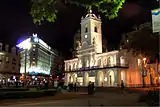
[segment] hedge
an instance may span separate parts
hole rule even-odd
[[[0,98],[1,100],[8,99],[15,99],[30,98],[37,98],[45,96],[52,96],[56,94],[56,90],[41,90],[37,91],[12,91],[4,92],[0,92]]]
[[[0,92],[3,91],[3,92],[12,91],[29,91],[29,88],[0,88]]]
[[[159,94],[160,91],[158,90],[152,90],[154,91],[149,91],[146,93],[141,95],[139,99],[140,102],[144,102],[149,106],[158,106],[159,104],[159,98],[160,92]]]

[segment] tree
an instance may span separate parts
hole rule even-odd
[[[50,22],[54,22],[56,19],[57,14],[59,10],[59,7],[66,6],[68,6],[68,4],[72,5],[76,5],[76,6],[80,7],[80,6],[85,8],[86,9],[92,8],[92,7],[96,8],[99,12],[103,14],[110,19],[112,19],[116,17],[119,9],[120,9],[125,1],[126,0],[31,0],[31,12],[30,12],[33,18],[33,22],[35,23],[42,24],[40,23],[44,20],[46,20]]]
[[[151,25],[147,26],[144,26],[130,33],[129,32],[126,36],[128,37],[125,40],[127,41],[123,42],[123,48],[131,50],[132,49],[134,53],[132,54],[143,54],[152,59],[155,59],[156,55],[160,54],[159,53],[159,46],[158,42],[159,44],[159,38],[158,40],[159,35],[157,34],[153,34],[152,31]]]

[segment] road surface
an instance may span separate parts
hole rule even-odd
[[[128,94],[106,93],[97,93],[94,95],[85,95],[75,93],[71,95],[73,96],[78,96],[73,98],[69,97],[63,98],[66,96],[72,96],[70,95],[65,94],[60,96],[63,97],[57,100],[52,98],[44,98],[40,100],[32,99],[35,101],[20,101],[17,103],[15,103],[3,104],[3,107],[23,107],[42,106],[59,106],[63,107],[68,106],[99,106],[99,107],[103,105],[104,106],[146,106],[146,104],[138,102],[139,95],[137,94]],[[58,95],[57,97],[59,97]]]

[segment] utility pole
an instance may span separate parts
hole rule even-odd
[[[27,83],[26,78],[26,73],[27,67],[26,69],[27,65],[27,49],[25,49],[25,60],[24,73],[24,86],[26,86],[26,81]]]

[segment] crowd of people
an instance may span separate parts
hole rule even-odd
[[[67,89],[68,92],[78,92],[80,87],[80,84],[78,83],[69,83]]]
[[[8,82],[1,81],[0,84],[0,88],[15,88],[13,87],[17,88],[20,87],[33,88],[31,87],[35,88],[39,88],[46,87],[47,88],[52,86],[53,84],[53,82],[48,80],[44,80],[46,81],[6,81]]]
[[[12,81],[4,83],[5,82],[0,82],[0,88],[5,88],[3,87],[8,88],[15,87],[19,88],[17,87],[33,88],[46,88],[55,87],[54,84],[54,82],[49,80],[44,80],[46,81]],[[66,89],[67,89],[68,92],[78,92],[80,89],[80,83],[76,82],[78,83],[69,83]],[[91,82],[91,80],[88,84],[88,94],[90,95],[94,94],[95,90],[94,82]],[[58,83],[56,87],[58,88],[56,89],[62,90],[60,89],[64,88],[64,84],[62,84]],[[124,93],[124,87],[125,89],[124,83],[125,82],[121,81],[121,92]]]
[[[70,92],[78,92],[80,89],[80,84],[78,83],[69,83],[67,87],[67,91]],[[89,82],[88,87],[88,94],[93,94],[95,89],[94,84],[94,82]]]

